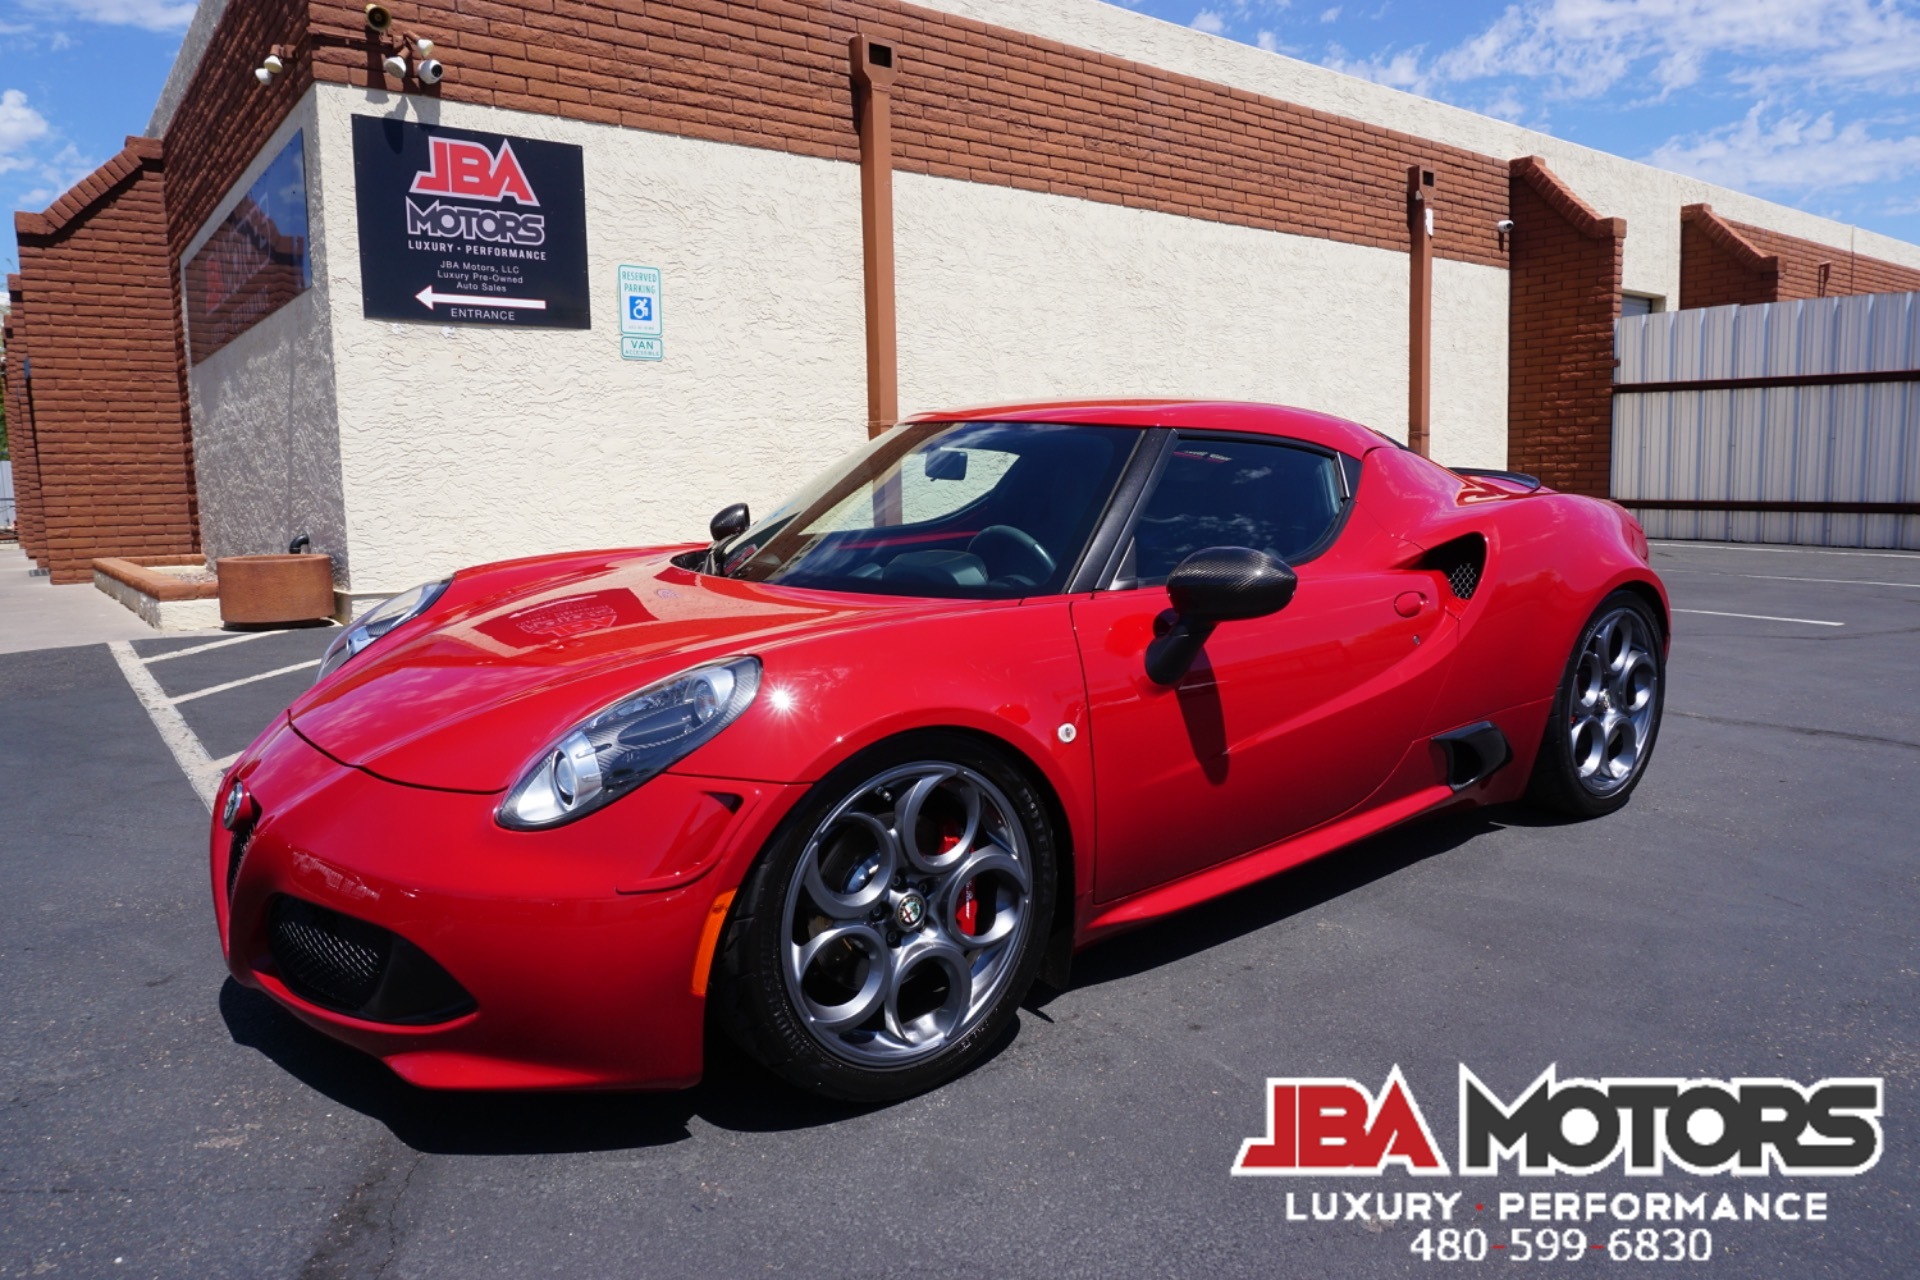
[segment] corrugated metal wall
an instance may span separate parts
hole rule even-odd
[[[1842,502],[1920,502],[1920,383],[1908,381],[1849,385],[1654,392],[1614,396],[1612,490],[1614,498]],[[1616,323],[1617,384],[1920,369],[1920,293],[1851,296],[1658,313]],[[1920,549],[1920,515],[1640,510],[1636,512],[1652,537]]]

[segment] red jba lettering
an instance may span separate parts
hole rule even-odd
[[[1246,1139],[1231,1171],[1237,1175],[1328,1175],[1380,1174],[1390,1164],[1398,1164],[1412,1174],[1438,1176],[1449,1172],[1425,1119],[1396,1064],[1376,1097],[1354,1080],[1326,1078],[1270,1078],[1267,1082],[1268,1130],[1265,1139]]]

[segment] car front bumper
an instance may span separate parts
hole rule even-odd
[[[330,759],[283,720],[251,746],[222,781],[216,815],[238,782],[248,797],[233,833],[215,819],[210,840],[212,889],[223,950],[235,979],[263,991],[317,1029],[379,1058],[414,1085],[448,1089],[673,1088],[694,1084],[701,1073],[705,971],[731,891],[801,787],[663,774],[621,802],[568,826],[540,832],[508,832],[492,820],[499,795],[431,790],[389,782]],[[342,992],[381,990],[371,1002]]]

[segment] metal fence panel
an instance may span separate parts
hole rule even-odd
[[[1717,502],[1920,503],[1920,380],[1655,391],[1615,395],[1612,491],[1617,498]],[[1920,371],[1920,292],[1798,300],[1765,305],[1711,308],[1623,318],[1615,325],[1616,385],[1714,380]],[[1638,513],[1652,537],[1920,549],[1920,514],[1641,509]]]

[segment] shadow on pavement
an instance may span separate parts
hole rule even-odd
[[[1508,825],[1534,825],[1542,819],[1503,807],[1444,814],[1389,831],[1223,897],[1090,947],[1074,958],[1071,986],[1079,989],[1122,979],[1193,956],[1307,910]]]
[[[695,1116],[721,1129],[746,1132],[785,1131],[837,1123],[881,1108],[823,1101],[799,1091],[757,1066],[715,1030],[708,1033],[707,1075],[699,1086],[683,1092],[475,1093],[422,1090],[407,1083],[379,1062],[312,1029],[264,995],[228,979],[219,993],[219,1009],[235,1042],[258,1050],[303,1083],[335,1101],[380,1121],[411,1149],[436,1154],[524,1154],[618,1150],[668,1144],[689,1138],[688,1122]],[[1091,948],[1074,961],[1072,986],[1080,988],[1116,981],[1195,955],[1353,891],[1507,825],[1538,825],[1545,820],[1519,810],[1499,809],[1452,813],[1392,831],[1244,890]],[[1038,1018],[1057,993],[1038,985],[1023,1007]],[[1018,1019],[990,1056],[1003,1052],[1018,1034]]]
[[[675,1092],[440,1092],[411,1086],[377,1060],[313,1030],[263,994],[228,978],[219,992],[219,1010],[235,1042],[257,1050],[310,1088],[383,1124],[410,1149],[433,1154],[538,1154],[619,1150],[664,1145],[689,1138],[688,1121],[695,1116],[720,1129],[745,1132],[787,1131],[829,1124],[885,1109],[881,1106],[829,1102],[801,1092],[752,1063],[718,1031],[709,1030],[705,1079],[693,1089]],[[1017,1036],[1018,1020],[983,1062],[1003,1052]]]

